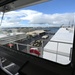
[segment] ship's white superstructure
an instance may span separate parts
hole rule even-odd
[[[60,28],[52,38],[53,39],[49,39],[51,40],[46,44],[45,48],[44,46],[43,58],[54,61],[60,63],[64,64],[68,64],[70,61],[70,54],[72,50],[73,44],[74,28],[75,27],[64,27]]]

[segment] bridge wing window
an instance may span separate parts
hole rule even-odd
[[[74,12],[72,13],[70,13],[69,9],[68,12],[65,8],[65,11],[62,10],[64,7],[59,10],[58,9],[59,6],[56,7],[54,2],[56,1],[54,1],[53,0],[52,5],[50,5],[51,1],[44,3],[28,7],[13,11],[5,13],[3,21],[1,26],[0,33],[0,45],[2,45],[6,47],[11,48],[11,50],[16,50],[36,56],[42,58],[62,64],[69,64],[71,61],[71,54],[73,45],[74,29],[74,14],[75,16]],[[63,6],[62,3],[62,2],[60,2],[61,6]],[[2,14],[3,13],[0,13],[0,19]],[[63,1],[64,4],[66,2],[64,1]],[[57,11],[55,10],[53,9],[57,9]],[[59,11],[61,10],[62,12]],[[66,12],[68,13],[65,13]]]

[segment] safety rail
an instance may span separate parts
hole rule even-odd
[[[19,43],[17,42],[12,42],[12,41],[9,43],[8,44],[15,44],[13,45],[12,45],[12,47],[10,46],[8,47],[19,51],[20,51],[30,54],[32,54],[30,52],[30,48],[37,48],[40,53],[39,57],[43,57],[43,47],[42,46],[38,47],[32,45]],[[15,49],[13,46],[16,45],[15,46]]]
[[[72,45],[73,43],[66,42],[56,41],[50,40],[50,42],[54,42],[57,43],[57,49],[55,50],[49,50],[51,49],[47,50],[49,49],[44,50],[44,46],[43,45],[44,41],[48,41],[46,40],[42,40],[42,45],[39,47],[34,46],[31,44],[24,44],[16,42],[11,41],[9,42],[15,45],[15,48],[13,49],[17,50],[30,54],[31,54],[30,51],[31,48],[37,48],[40,53],[39,57],[42,57],[43,59],[43,53],[46,52],[54,54],[56,54],[56,61],[57,63],[58,55],[59,55],[67,57],[69,57],[70,62],[71,61],[71,57],[72,53],[71,55],[72,49],[71,48],[73,47],[71,47],[69,52],[68,53],[58,50],[59,46],[59,44],[61,44]],[[9,47],[12,48],[14,47]],[[32,55],[33,55],[33,54],[32,53]]]
[[[63,51],[58,51],[59,45],[60,44],[64,44],[73,45],[73,43],[66,42],[56,41],[50,40],[50,42],[58,43],[57,44],[57,49],[55,50],[49,50],[47,49],[43,51],[54,54],[56,54],[56,61],[57,63],[58,55],[59,55],[67,57],[69,57],[70,62],[71,61],[72,49],[72,47],[71,47],[69,52],[71,53],[61,52]]]

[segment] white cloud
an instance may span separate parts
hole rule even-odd
[[[51,25],[56,24],[56,25],[59,24],[61,25],[62,24],[68,24],[70,20],[72,22],[74,18],[74,13],[70,13],[58,14],[51,14],[53,15],[49,14],[42,14],[44,13],[33,16],[31,20],[29,20],[30,23],[35,24],[53,24]]]
[[[50,14],[44,14],[44,13],[32,10],[21,10],[17,11],[12,11],[5,14],[4,19],[2,25],[2,27],[10,27],[19,26],[23,25],[24,27],[24,21],[28,21],[27,25],[28,24],[31,26],[36,26],[33,24],[36,24],[40,26],[41,25],[46,25],[47,27],[47,24],[51,25],[55,25],[68,24],[70,20],[70,22],[72,22],[74,18],[75,14],[75,13],[66,13],[58,14],[60,13]],[[0,17],[1,19],[1,14]],[[23,19],[23,24],[22,22]]]

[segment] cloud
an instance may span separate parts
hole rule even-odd
[[[44,13],[32,10],[20,10],[16,11],[12,11],[5,14],[4,19],[2,25],[2,27],[10,27],[23,26],[21,25],[25,26],[29,25],[27,26],[35,26],[36,23],[36,26],[40,26],[43,25],[41,26],[47,25],[45,26],[50,25],[60,25],[65,24],[65,25],[69,23],[69,21],[72,22],[74,18],[75,14],[75,13],[63,13],[59,14],[61,13],[48,14],[44,14]],[[0,20],[1,18],[2,12],[0,15]],[[27,23],[24,22],[27,21]]]

